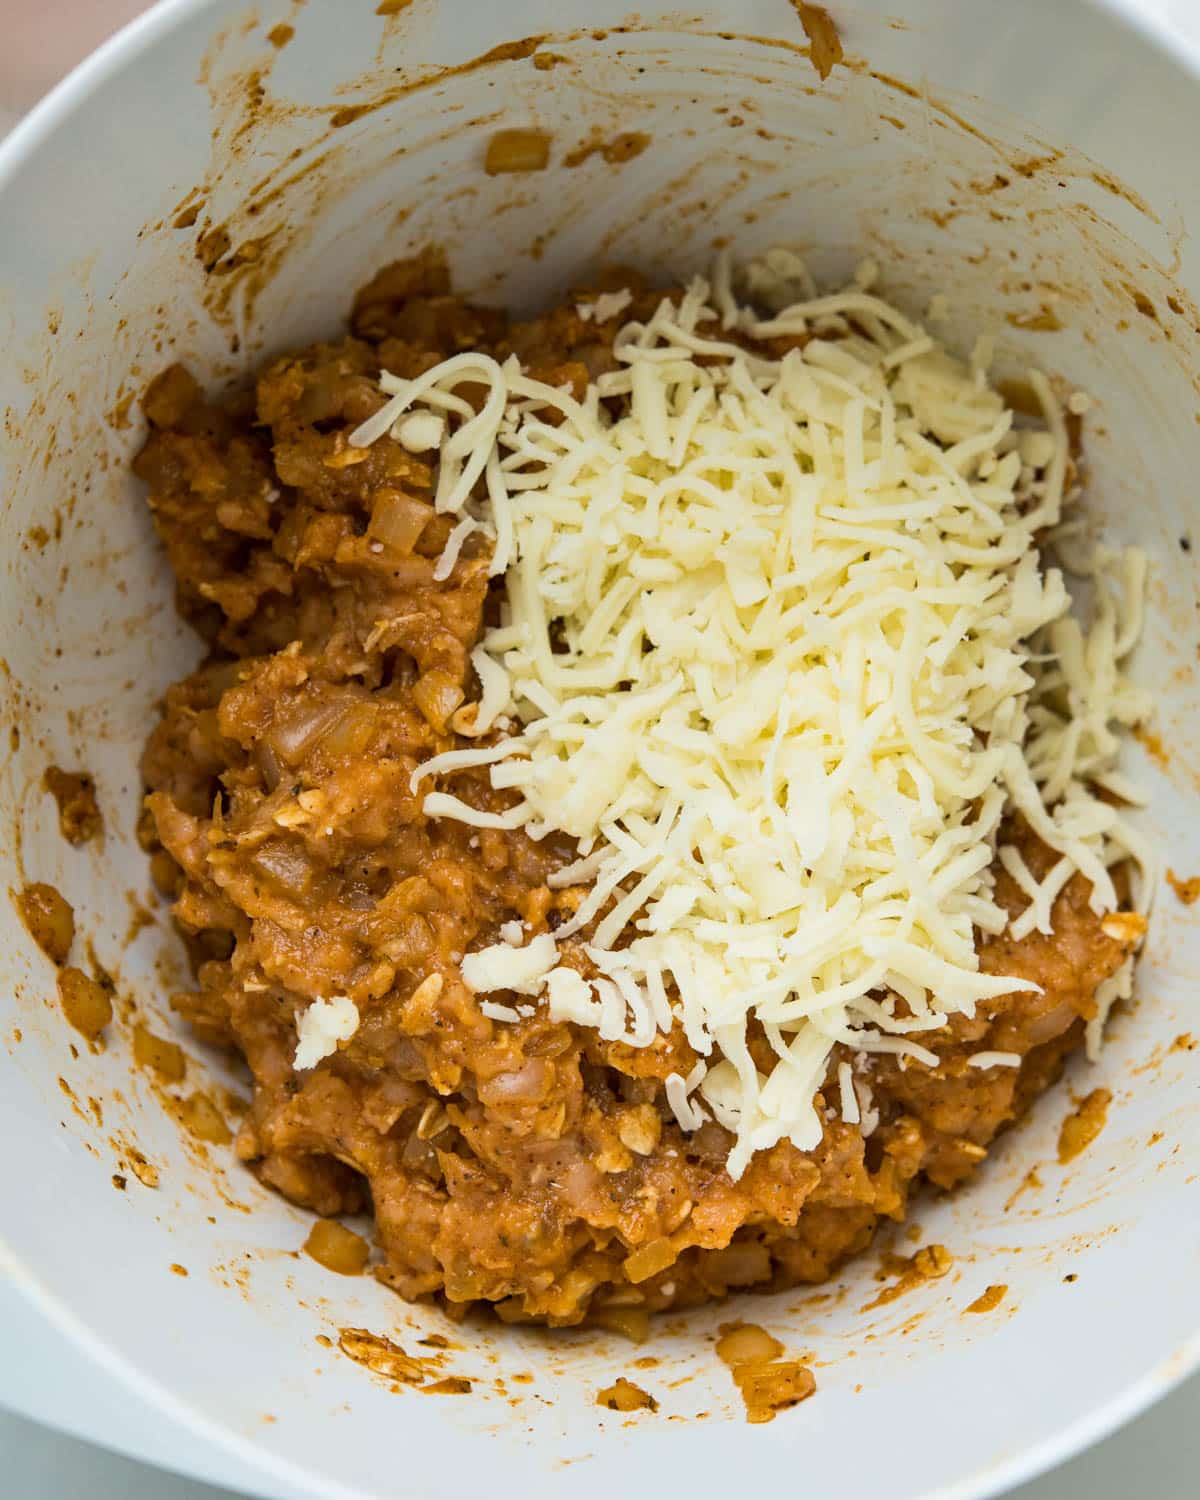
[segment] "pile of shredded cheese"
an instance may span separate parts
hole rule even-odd
[[[766,314],[736,300],[727,263],[615,335],[616,369],[595,379],[581,402],[481,353],[460,353],[412,381],[383,377],[390,401],[350,437],[362,446],[385,434],[438,448],[436,507],[459,517],[437,573],[447,577],[467,536],[484,530],[508,587],[501,621],[473,654],[482,694],[473,732],[494,742],[433,757],[416,772],[427,815],[578,840],[579,860],[554,879],[589,888],[571,921],[526,943],[519,926],[462,965],[472,990],[521,996],[521,1006],[486,1001],[488,1014],[513,1021],[533,1006],[641,1048],[678,1023],[701,1060],[688,1076],[671,1075],[667,1099],[685,1130],[714,1118],[735,1136],[727,1170],[738,1177],[754,1152],[785,1138],[810,1150],[823,1135],[815,1103],[834,1045],[937,1065],[922,1037],[987,1000],[1031,985],[979,972],[975,932],[1002,933],[1009,919],[992,897],[997,856],[1029,900],[1012,931],[1049,931],[1053,899],[1076,870],[1088,877],[1098,913],[1118,907],[1110,868],[1148,856],[1119,809],[1136,795],[1117,770],[1118,726],[1138,722],[1150,706],[1120,670],[1139,633],[1144,557],[1096,555],[1091,629],[1079,625],[1059,568],[1043,567],[1038,542],[1062,522],[1070,455],[1062,410],[1046,378],[1030,373],[1045,424],[1021,429],[989,379],[984,341],[964,364],[871,289],[872,267],[845,291],[815,297],[796,258],[775,251],[742,279]],[[476,764],[521,799],[505,814],[481,812],[436,784]],[[1060,858],[1040,883],[999,830],[1014,809]],[[871,1098],[847,1062],[837,1070],[842,1116],[865,1127]],[[559,961],[562,943],[582,933],[597,978]],[[1128,989],[1131,961],[1098,996],[1102,1011]],[[774,1059],[763,1073],[747,1048],[755,1022]],[[806,339],[777,359],[753,342],[784,335]],[[1015,1064],[1015,1055],[984,1053],[978,1066]],[[487,396],[470,404],[457,388],[468,383]]]

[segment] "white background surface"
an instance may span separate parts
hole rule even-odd
[[[1182,1500],[1200,1492],[1200,1376],[1130,1426],[1062,1468],[1013,1492],[1010,1500]],[[0,1409],[0,1494],[7,1500],[225,1500],[234,1500],[240,1491],[192,1481],[128,1460]],[[60,1388],[65,1361],[70,1361],[72,1394],[89,1385],[94,1394],[80,1430],[110,1433],[119,1444],[121,1430],[154,1428],[163,1462],[185,1461],[179,1445],[191,1440],[174,1434],[158,1415],[136,1409],[129,1394],[115,1389],[103,1371],[79,1371],[81,1356],[27,1308],[19,1307],[0,1280],[0,1406],[46,1409],[45,1393]],[[144,6],[137,0],[0,0],[6,44],[0,63],[0,133],[85,52]],[[1200,0],[1155,0],[1154,9],[1200,40]],[[222,1459],[209,1460],[209,1475],[235,1487],[239,1480]],[[996,1393],[972,1392],[969,1399],[995,1399],[998,1412],[1004,1408]]]
[[[1193,1381],[1164,1400],[1142,1419],[1058,1470],[1011,1493],[1009,1500],[1181,1500],[1195,1495],[1200,1464],[1200,1383]],[[108,1453],[0,1411],[0,1465],[5,1495],[12,1500],[240,1500],[237,1492],[190,1481]]]

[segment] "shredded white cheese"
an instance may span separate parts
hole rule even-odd
[[[873,1102],[873,1092],[865,1079],[860,1078],[855,1080],[855,1091],[860,1101],[861,1113],[860,1129],[865,1140],[873,1134],[879,1123],[880,1115]]]
[[[1086,1049],[1088,1057],[1094,1061],[1098,1058],[1104,1034],[1104,1028],[1113,1006],[1119,1001],[1128,999],[1132,996],[1134,959],[1131,955],[1122,964],[1112,976],[1098,985],[1094,997],[1097,1012],[1088,1022],[1086,1028]]]
[[[578,839],[581,862],[561,879],[591,882],[574,917],[555,934],[466,956],[463,975],[471,989],[543,995],[551,1015],[643,1047],[678,1024],[702,1060],[690,1077],[667,1080],[667,1101],[685,1130],[713,1117],[736,1136],[727,1169],[737,1177],[755,1152],[784,1139],[811,1150],[824,1130],[814,1104],[835,1046],[896,1055],[902,1066],[938,1066],[919,1036],[1029,982],[980,972],[975,932],[1002,933],[1009,919],[992,895],[1000,820],[1017,809],[1060,859],[1040,883],[1008,845],[999,858],[1030,901],[1019,931],[1047,931],[1054,897],[1076,870],[1089,879],[1098,913],[1117,907],[1110,867],[1146,851],[1099,787],[1117,784],[1118,728],[1146,716],[1148,701],[1120,672],[1139,632],[1144,557],[1097,553],[1092,628],[1074,619],[1061,570],[1041,565],[1039,535],[1062,522],[1068,457],[1065,417],[1047,380],[1031,371],[1044,423],[1023,431],[985,375],[992,350],[983,340],[964,364],[870,288],[873,267],[842,292],[818,297],[797,257],[775,251],[742,278],[769,318],[736,301],[728,264],[615,336],[617,369],[596,379],[581,402],[485,355],[459,354],[413,381],[382,379],[393,399],[352,437],[363,444],[397,428],[417,402],[449,423],[438,468],[436,504],[494,540],[492,571],[508,575],[501,619],[473,658],[484,690],[475,732],[507,718],[515,733],[495,746],[440,755],[413,778],[486,763],[494,786],[521,794],[508,813],[481,813],[440,790],[423,799],[428,815]],[[875,1128],[869,1089],[837,1070],[842,1114]],[[586,932],[595,982],[557,963],[557,941]],[[795,338],[782,359],[722,337],[731,328],[751,340]],[[746,1046],[749,1024],[761,1026],[774,1062],[762,1073]],[[485,396],[469,405],[455,388],[466,382]],[[1002,1065],[1005,1054],[977,1054],[976,1066]]]
[[[398,425],[397,440],[409,451],[416,453],[429,451],[440,447],[445,431],[445,419],[432,412],[415,412],[401,419]]]
[[[551,1019],[562,1022],[573,1022],[583,1025],[598,1026],[600,1017],[600,1003],[596,998],[592,987],[576,970],[564,966],[551,969],[546,976],[546,990],[548,1009]]]
[[[577,304],[576,311],[581,321],[587,322],[594,318],[597,323],[606,322],[620,315],[633,302],[632,294],[627,288],[616,292],[599,294],[593,302]]]
[[[968,1058],[968,1065],[982,1069],[996,1067],[1020,1067],[1022,1059],[1019,1053],[1001,1051],[979,1051]]]
[[[297,1018],[297,1044],[292,1065],[299,1071],[310,1070],[325,1058],[334,1054],[340,1043],[353,1037],[359,1026],[359,1013],[353,1001],[343,995],[313,1001]]]
[[[705,1074],[704,1064],[698,1064],[686,1078],[676,1073],[669,1074],[665,1081],[665,1092],[668,1104],[682,1129],[689,1132],[699,1129],[709,1117],[704,1110],[691,1096],[697,1085]]]
[[[844,1060],[838,1063],[837,1075],[840,1100],[840,1111],[843,1122],[850,1125],[858,1125],[861,1121],[861,1116],[859,1103],[854,1085],[853,1072],[850,1062]]]
[[[556,964],[557,952],[554,940],[549,934],[540,934],[524,946],[514,946],[504,942],[465,955],[461,967],[464,982],[474,992],[509,990],[531,995],[539,992],[548,973]]]
[[[521,1019],[519,1009],[498,1002],[482,1001],[479,1008],[482,1015],[495,1021],[511,1023]]]

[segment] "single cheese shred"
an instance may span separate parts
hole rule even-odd
[[[1075,618],[1061,569],[1043,564],[1041,547],[1074,497],[1066,421],[1049,381],[1032,371],[1042,422],[1023,428],[987,377],[985,345],[963,363],[873,290],[874,266],[845,290],[818,297],[797,258],[778,251],[734,278],[727,262],[614,335],[615,368],[594,378],[581,399],[528,377],[517,360],[461,353],[410,382],[384,376],[388,403],[351,437],[363,445],[387,432],[424,444],[441,431],[437,507],[458,517],[444,574],[470,530],[483,529],[507,588],[499,619],[473,657],[483,694],[468,734],[505,737],[425,763],[414,780],[450,778],[465,765],[489,765],[493,786],[517,794],[510,812],[483,814],[430,785],[427,814],[577,840],[581,903],[555,934],[466,956],[463,978],[478,993],[514,992],[636,1048],[679,1026],[700,1062],[667,1080],[667,1101],[685,1131],[713,1118],[733,1134],[728,1172],[740,1176],[753,1153],[786,1138],[807,1151],[823,1136],[816,1104],[834,1046],[938,1066],[923,1037],[1030,981],[980,972],[975,934],[1000,934],[1010,919],[992,893],[997,859],[1029,901],[1013,932],[1048,931],[1054,898],[1077,871],[1089,880],[1097,913],[1120,907],[1112,867],[1149,858],[1123,816],[1118,729],[1144,718],[1150,704],[1121,671],[1140,631],[1143,556],[1095,552],[1091,626]],[[1058,858],[1039,883],[1000,831],[1018,813]],[[844,1120],[873,1126],[870,1094],[841,1063],[833,1087]],[[592,978],[559,961],[569,941],[583,945]],[[1129,992],[1125,969],[1102,996],[1105,1007]],[[1009,1054],[979,1053],[976,1066],[1009,1066]],[[493,1019],[516,1017],[511,1005],[487,1001]]]
[[[311,1070],[323,1059],[332,1055],[338,1050],[338,1044],[353,1037],[359,1026],[359,1013],[354,1003],[346,996],[334,996],[327,999],[316,999],[297,1018],[297,1045],[294,1056],[294,1067],[299,1071]]]

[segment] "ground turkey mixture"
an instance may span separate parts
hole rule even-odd
[[[453,297],[443,268],[429,258],[385,269],[354,301],[351,336],[272,361],[245,395],[214,404],[180,366],[166,371],[144,397],[151,433],[135,464],[178,584],[180,608],[211,648],[203,666],[172,688],[146,750],[144,841],[194,957],[196,988],[172,1000],[203,1040],[239,1050],[254,1076],[253,1102],[237,1140],[238,1154],[266,1184],[324,1216],[371,1209],[383,1258],[378,1274],[408,1298],[437,1294],[453,1312],[483,1299],[507,1319],[633,1327],[652,1310],[696,1304],[734,1289],[819,1281],[868,1243],[881,1219],[899,1220],[918,1186],[956,1187],[984,1160],[989,1143],[1055,1079],[1093,1011],[1095,990],[1128,953],[1088,908],[1089,887],[1077,876],[1054,904],[1054,937],[979,939],[983,971],[1035,979],[1043,993],[1008,995],[922,1040],[942,1056],[937,1069],[876,1056],[866,1073],[879,1119],[870,1135],[842,1122],[831,1084],[822,1145],[806,1155],[786,1141],[757,1156],[737,1183],[723,1169],[731,1138],[713,1122],[686,1136],[665,1103],[663,1080],[696,1060],[679,1031],[639,1051],[537,1013],[514,1024],[489,1020],[459,974],[463,953],[498,941],[501,924],[520,918],[531,935],[558,927],[584,890],[550,890],[546,874],[575,857],[569,842],[427,819],[409,780],[420,761],[463,742],[478,691],[468,656],[497,600],[478,533],[443,583],[433,577],[451,522],[432,510],[430,466],[388,437],[356,450],[346,435],[381,406],[380,369],[412,378],[460,349],[518,354],[536,378],[576,389],[609,365],[615,324],[580,320],[574,300],[525,324]],[[355,1037],[309,1072],[294,1070],[298,1015],[316,998],[346,995],[362,1015]],[[455,794],[487,810],[511,802],[478,770],[455,777]],[[1049,853],[1023,829],[1011,830],[1036,876],[1045,874]],[[1022,1066],[968,1067],[980,1049],[1020,1053]],[[649,316],[660,295],[642,292],[620,318]],[[1001,871],[997,899],[1017,911],[1025,901]]]

